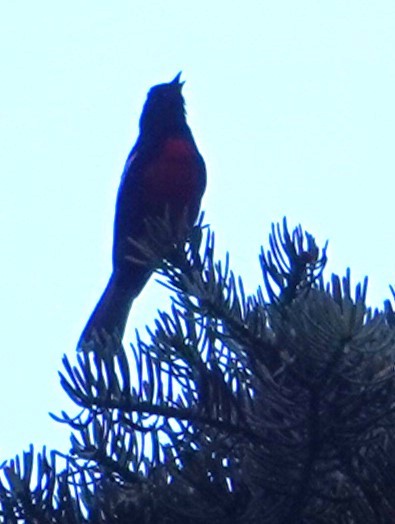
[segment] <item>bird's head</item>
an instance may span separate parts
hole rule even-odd
[[[176,131],[178,127],[185,125],[185,105],[182,90],[184,82],[180,82],[181,72],[170,82],[157,85],[151,88],[147,96],[140,120],[140,128],[142,133],[146,132],[153,133],[168,133],[172,131]]]

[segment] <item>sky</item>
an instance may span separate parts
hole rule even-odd
[[[378,308],[390,294],[388,286],[395,283],[394,205],[395,59],[395,4],[393,0],[271,1],[138,1],[70,0],[66,2],[5,0],[0,7],[0,47],[2,74],[0,86],[0,245],[0,309],[2,321],[0,360],[0,392],[2,419],[0,431],[0,462],[23,452],[32,442],[38,451],[43,447],[69,450],[69,428],[51,420],[48,412],[77,414],[60,386],[58,376],[64,353],[74,363],[76,342],[110,275],[113,216],[116,194],[123,166],[138,133],[138,119],[149,87],[170,80],[182,69],[189,123],[207,166],[208,184],[203,203],[206,221],[215,233],[218,259],[229,252],[232,269],[242,276],[248,292],[253,293],[262,280],[258,260],[260,245],[266,245],[271,224],[287,217],[290,228],[300,225],[314,236],[321,247],[329,240],[327,280],[333,272],[343,275],[349,266],[355,283],[369,275],[368,304]],[[136,330],[153,325],[157,310],[169,307],[169,293],[152,280],[134,304],[127,329],[127,340],[134,341]]]

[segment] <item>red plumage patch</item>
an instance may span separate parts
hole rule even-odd
[[[172,212],[173,218],[177,220],[186,208],[195,208],[199,203],[200,195],[197,196],[201,173],[201,166],[198,160],[196,150],[187,139],[171,138],[166,141],[157,159],[146,169],[144,179],[144,208],[148,214],[163,216],[165,208],[169,206]]]
[[[177,158],[183,157],[190,156],[194,158],[196,157],[196,150],[190,142],[191,141],[181,138],[168,138],[165,143],[162,154],[166,157],[179,157]]]

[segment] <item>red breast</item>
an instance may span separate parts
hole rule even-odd
[[[187,140],[180,138],[167,139],[157,158],[146,170],[144,176],[144,209],[149,210],[149,214],[162,216],[167,206],[171,212],[172,217],[176,219],[181,216],[186,208],[196,208],[200,202],[202,187],[202,163],[194,144]]]

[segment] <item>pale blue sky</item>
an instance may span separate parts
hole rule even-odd
[[[208,186],[203,205],[207,221],[215,231],[219,256],[229,249],[233,268],[244,277],[247,289],[252,292],[261,281],[258,260],[260,245],[266,243],[271,223],[286,215],[291,226],[301,223],[322,244],[329,239],[329,270],[342,274],[349,265],[356,280],[368,273],[370,281],[369,303],[379,307],[388,295],[388,283],[395,284],[393,208],[394,204],[395,58],[395,3],[391,0],[272,1],[216,2],[92,0],[60,2],[6,0],[0,8],[0,45],[2,76],[0,87],[1,194],[0,217],[1,224],[0,295],[2,330],[0,360],[0,390],[2,421],[0,432],[0,461],[24,450],[29,445],[68,448],[68,429],[51,421],[46,413],[69,407],[56,375],[64,352],[73,360],[76,341],[110,274],[112,224],[115,198],[124,161],[136,138],[138,120],[147,90],[154,84],[170,80],[182,69],[189,121],[208,168]],[[131,341],[135,328],[154,323],[156,308],[167,307],[167,292],[152,282],[135,304],[128,327]]]

